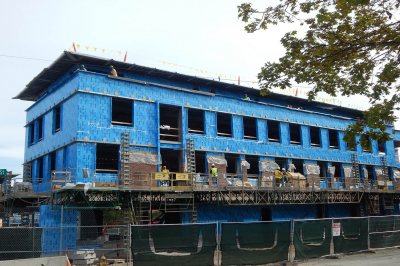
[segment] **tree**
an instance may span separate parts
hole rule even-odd
[[[296,23],[301,30],[287,32],[280,41],[286,50],[284,56],[280,58],[278,62],[267,62],[262,68],[258,76],[262,95],[266,96],[271,88],[285,89],[291,87],[293,83],[310,85],[312,89],[308,94],[309,100],[313,100],[319,92],[325,92],[334,97],[338,95],[363,95],[368,98],[371,106],[358,120],[347,129],[345,139],[350,146],[354,146],[355,136],[363,134],[373,139],[379,139],[385,141],[391,139],[386,131],[386,124],[393,124],[396,118],[394,112],[398,107],[400,100],[400,14],[399,10],[400,0],[280,0],[277,4],[268,6],[262,10],[258,10],[249,3],[244,3],[238,6],[238,16],[245,24],[245,30],[250,33],[281,23]],[[361,138],[361,144],[366,144],[365,138]]]

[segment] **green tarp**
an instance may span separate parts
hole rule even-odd
[[[346,219],[334,219],[334,224],[340,224],[340,236],[333,236],[335,254],[354,252],[368,249],[368,218],[350,218]]]
[[[165,265],[178,266],[183,265],[187,266],[194,265],[214,265],[214,252],[216,248],[216,224],[195,224],[185,225],[150,225],[132,226],[132,253],[134,257],[134,265]]]
[[[9,228],[0,228],[0,260],[8,260],[29,258],[40,257],[42,248],[41,246],[42,232],[42,228]]]
[[[400,216],[386,216],[384,217],[370,217],[369,223],[370,241],[370,248],[378,248],[391,247],[400,245]]]
[[[294,236],[293,241],[295,248],[295,259],[301,259],[315,258],[330,254],[330,246],[332,230],[332,220],[331,219],[327,220],[310,220],[294,221]]]
[[[253,223],[222,223],[221,228],[221,240],[220,244],[221,254],[221,265],[253,265],[284,261],[288,260],[288,251],[290,243],[290,232],[291,222],[255,222]]]

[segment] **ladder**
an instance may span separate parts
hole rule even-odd
[[[351,155],[352,165],[352,171],[353,177],[354,179],[358,179],[360,178],[359,165],[358,161],[358,157],[356,153],[352,153]]]
[[[381,159],[382,170],[382,174],[385,180],[389,180],[389,176],[388,169],[387,165],[386,156],[382,156]]]
[[[186,146],[187,160],[187,172],[193,174],[197,173],[196,172],[195,155],[194,143],[194,139],[192,138],[187,138]]]
[[[129,146],[130,134],[127,132],[122,132],[121,135],[120,157],[121,166],[120,175],[120,185],[124,188],[129,187],[131,184],[130,176],[129,161]]]
[[[32,163],[30,162],[28,163],[24,163],[23,166],[23,182],[32,182]]]

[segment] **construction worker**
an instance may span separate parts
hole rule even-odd
[[[244,100],[249,101],[250,101],[250,97],[246,94],[245,95]]]
[[[281,187],[282,186],[282,182],[283,174],[280,170],[279,168],[274,171],[274,175],[275,183],[277,187]]]
[[[118,77],[118,75],[116,70],[111,64],[110,68],[110,72],[109,75],[116,77]]]
[[[165,165],[163,166],[162,167],[161,173],[163,174],[163,181],[161,182],[161,186],[163,186],[168,187],[169,185],[170,173],[166,166]]]
[[[81,66],[80,64],[79,70],[83,71],[87,71],[87,70],[83,64]]]
[[[214,185],[218,185],[218,170],[214,163],[213,163],[211,167],[210,172],[212,179]]]
[[[287,172],[285,168],[282,168],[282,178],[283,176],[282,180],[283,186],[286,186],[287,182],[288,184],[289,179],[291,176],[290,172],[288,170]]]

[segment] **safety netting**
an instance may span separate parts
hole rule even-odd
[[[347,253],[365,250],[369,249],[368,248],[368,218],[346,218],[342,219],[333,219],[333,237],[334,249],[336,254],[343,253]]]
[[[288,251],[290,243],[290,230],[291,224],[288,220],[287,222],[265,222],[243,223],[221,223],[221,239],[220,243],[221,257],[221,265],[253,265],[262,264],[285,261],[288,259]]]
[[[295,248],[295,259],[304,259],[320,257],[330,254],[330,247],[332,232],[332,219],[320,220],[294,220],[294,230],[293,241]]]
[[[135,265],[196,265],[214,265],[214,253],[216,249],[216,224],[190,224],[184,225],[180,224],[172,225],[136,225],[132,226],[132,252]]]
[[[41,243],[42,237],[42,228],[5,227],[6,228],[0,228],[0,260],[9,260],[29,258],[40,257],[42,249]]]
[[[370,245],[371,248],[380,248],[391,247],[400,245],[400,216],[383,216],[381,217],[370,217],[369,223]]]

